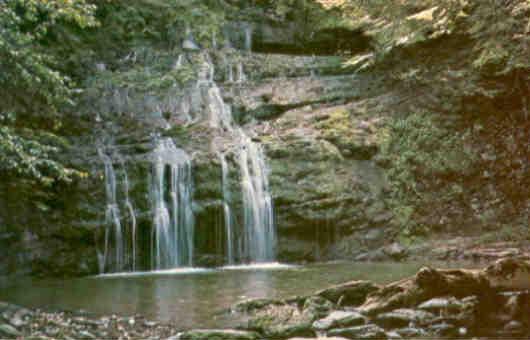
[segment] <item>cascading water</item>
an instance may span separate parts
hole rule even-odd
[[[240,140],[239,151],[239,162],[241,174],[241,184],[243,197],[244,213],[244,238],[245,242],[243,248],[244,256],[252,261],[259,262],[271,261],[275,258],[275,253],[274,249],[276,241],[273,212],[272,199],[269,190],[267,172],[263,150],[259,144],[252,142],[250,138],[240,129],[238,131]]]
[[[136,264],[136,217],[134,209],[129,196],[129,184],[128,177],[123,160],[119,156],[119,162],[123,173],[124,203],[125,208],[129,217],[130,224],[131,238],[128,238],[128,226],[122,223],[123,218],[117,198],[117,178],[112,159],[101,149],[98,149],[98,154],[104,164],[105,174],[105,183],[106,199],[104,244],[103,252],[98,254],[99,266],[100,272],[104,272],[108,270],[120,271],[125,269],[129,264],[134,271]],[[111,242],[114,249],[111,253]]]
[[[235,260],[234,255],[234,243],[235,237],[233,227],[233,220],[232,213],[230,205],[230,192],[228,180],[228,166],[225,155],[219,152],[218,156],[220,160],[222,172],[222,183],[223,203],[223,207],[224,219],[226,231],[226,243],[227,261],[229,265],[234,264]]]
[[[157,269],[164,269],[182,266],[193,266],[194,220],[192,208],[192,188],[191,159],[184,151],[176,147],[170,138],[159,139],[153,154],[153,172],[151,195],[153,210],[152,254],[152,268]],[[166,184],[167,178],[171,180]]]
[[[237,81],[238,83],[242,83],[246,81],[247,79],[247,77],[244,71],[243,64],[241,63],[240,62],[237,66]]]
[[[229,170],[225,151],[218,154],[222,169],[223,208],[226,242],[226,260],[230,265],[239,262],[264,262],[274,260],[276,238],[273,214],[272,198],[269,191],[264,152],[259,144],[255,143],[241,128],[236,128],[231,107],[224,102],[221,91],[215,82],[215,68],[208,54],[203,54],[204,62],[198,73],[197,85],[184,93],[172,92],[167,94],[162,103],[149,103],[146,97],[143,107],[145,111],[171,114],[172,119],[189,125],[200,119],[200,110],[206,108],[210,127],[219,131],[235,143],[233,150],[239,167],[242,203],[241,223],[237,223],[240,215],[233,212],[229,179]],[[192,207],[192,184],[191,157],[184,151],[176,147],[171,138],[159,138],[150,157],[152,168],[149,197],[151,209],[152,225],[150,246],[151,256],[151,269],[157,270],[193,265],[194,249],[194,217]],[[105,219],[105,248],[100,261],[101,272],[131,270],[137,270],[138,251],[137,244],[143,236],[138,234],[135,212],[129,196],[129,180],[122,160],[124,196],[121,204],[122,212],[116,196],[116,175],[112,160],[102,151],[98,150],[105,167],[107,205]],[[227,67],[227,81],[241,83],[247,81],[242,62]],[[245,42],[249,52],[251,48],[251,29],[245,31]],[[182,67],[185,57],[181,53],[173,65],[175,69]],[[121,213],[129,216],[126,223]],[[190,30],[186,36],[191,41]]]
[[[225,197],[223,197],[223,207],[227,240],[227,256],[230,262],[237,258],[252,262],[264,262],[274,260],[275,252],[276,237],[273,214],[272,198],[269,192],[267,170],[263,151],[259,144],[253,142],[241,128],[234,128],[231,108],[224,102],[220,91],[211,76],[209,85],[208,94],[209,121],[212,128],[222,128],[230,134],[237,144],[241,181],[241,186],[243,202],[243,234],[239,239],[240,243],[239,254],[235,255],[234,246],[235,240],[232,219],[232,213]],[[223,174],[223,196],[228,191],[226,175],[228,171],[224,154],[221,158],[221,163]],[[242,63],[238,63],[238,83],[246,80]],[[208,62],[208,69],[213,71],[213,65]]]
[[[234,82],[234,78],[233,67],[230,63],[227,67],[227,82],[232,83]]]
[[[244,30],[245,36],[245,48],[247,52],[251,52],[252,48],[252,27],[250,26],[246,26]]]
[[[137,253],[136,249],[137,241],[137,224],[135,211],[130,199],[129,190],[129,181],[128,176],[123,159],[120,156],[120,164],[123,171],[124,183],[125,200],[124,204],[129,214],[131,226],[131,230],[132,236],[131,234],[132,252],[131,256],[132,258],[132,270],[135,271],[136,269],[136,259]]]
[[[208,96],[209,120],[211,128],[220,128],[222,127],[230,131],[232,130],[232,115],[230,106],[226,105],[223,100],[220,90],[216,84],[212,84],[212,86],[208,90]]]

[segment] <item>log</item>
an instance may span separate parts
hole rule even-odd
[[[530,289],[530,263],[521,259],[501,259],[482,270],[472,269],[454,269],[448,270],[425,267],[421,268],[415,276],[392,283],[368,295],[366,301],[358,309],[366,315],[374,315],[400,308],[411,308],[423,302],[436,297],[445,296],[452,296],[461,298],[472,295],[485,296],[503,290],[513,291]]]

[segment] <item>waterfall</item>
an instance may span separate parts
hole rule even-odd
[[[218,46],[217,41],[217,37],[215,33],[213,33],[212,36],[212,47],[213,49],[217,49]]]
[[[165,269],[180,266],[193,266],[194,220],[192,208],[192,191],[191,158],[182,150],[177,148],[169,137],[159,140],[153,154],[153,174],[151,196],[153,211],[152,254],[152,268],[157,269]],[[166,183],[168,177],[170,182]]]
[[[252,48],[252,27],[250,26],[246,26],[244,30],[245,34],[245,47],[246,51],[251,52]]]
[[[269,190],[267,171],[264,154],[260,145],[251,141],[251,140],[241,129],[238,131],[240,136],[239,155],[239,159],[241,175],[241,184],[243,197],[244,219],[244,237],[245,243],[243,251],[245,256],[252,261],[260,262],[269,261],[274,259],[274,249],[276,241],[273,213],[272,199]]]
[[[230,64],[226,67],[228,67],[227,72],[227,82],[232,83],[234,82],[234,79],[233,68],[231,64]]]
[[[227,239],[227,256],[230,261],[234,261],[235,257],[253,262],[262,262],[274,260],[275,254],[276,234],[273,213],[272,199],[269,189],[267,169],[265,162],[265,155],[260,145],[252,141],[241,128],[234,128],[231,107],[224,103],[221,93],[216,84],[212,82],[208,91],[208,101],[210,125],[213,128],[222,128],[231,135],[237,145],[241,182],[241,188],[243,203],[243,231],[238,240],[238,255],[234,246],[236,242],[233,227],[232,212],[228,203],[228,192],[227,177],[228,169],[224,155],[220,156],[222,171],[223,199],[223,209]],[[238,66],[238,82],[243,81],[246,77],[243,72],[243,67],[241,62]]]
[[[242,83],[246,81],[247,79],[247,78],[244,72],[243,64],[240,61],[237,66],[237,74],[238,78],[237,81],[238,83]]]
[[[152,220],[149,244],[140,246],[140,242],[146,235],[140,231],[144,224],[139,223],[129,193],[129,178],[123,161],[116,152],[120,166],[117,170],[110,156],[98,148],[98,153],[104,164],[106,196],[104,250],[98,254],[101,272],[142,269],[138,250],[150,253],[151,269],[156,270],[193,265],[195,221],[192,204],[193,191],[191,158],[184,150],[177,148],[171,138],[157,138],[153,149],[148,158],[152,168],[149,179],[149,213],[147,217]],[[271,195],[269,191],[268,172],[262,147],[253,141],[234,120],[231,106],[225,103],[220,89],[215,82],[215,67],[209,55],[204,53],[204,61],[199,70],[197,84],[182,94],[176,92],[167,94],[163,103],[156,103],[149,94],[144,97],[142,110],[155,113],[156,118],[163,118],[162,111],[171,113],[171,121],[179,120],[190,124],[208,113],[208,124],[226,139],[232,141],[231,155],[239,169],[241,192],[241,212],[236,212],[239,202],[232,204],[231,196],[237,191],[230,188],[227,150],[218,153],[222,174],[222,208],[225,228],[224,239],[217,238],[226,245],[226,260],[230,265],[239,261],[250,262],[262,262],[274,260],[276,239]],[[244,73],[243,62],[228,65],[227,81],[241,83],[248,78]],[[186,58],[181,53],[173,66],[177,68],[181,67]],[[116,107],[133,105],[127,100],[116,100]],[[120,175],[118,188],[116,169]],[[113,93],[117,99],[119,93]],[[248,39],[252,36],[249,30]]]
[[[220,90],[217,85],[214,83],[208,90],[208,99],[209,119],[210,127],[215,128],[225,128],[229,131],[233,130],[232,125],[232,115],[230,106],[226,105],[223,100]]]
[[[234,264],[235,261],[234,256],[234,238],[233,221],[231,209],[229,204],[230,200],[230,192],[228,180],[228,166],[225,155],[219,152],[218,156],[220,160],[222,172],[222,182],[223,204],[223,208],[224,218],[226,233],[226,242],[227,260],[228,264]]]
[[[177,60],[174,65],[173,69],[176,70],[181,68],[183,64],[183,54],[179,54]]]
[[[131,229],[132,237],[131,241],[132,247],[132,270],[135,271],[136,269],[136,259],[137,253],[136,249],[137,241],[137,223],[134,208],[130,200],[129,191],[129,181],[128,176],[123,159],[122,160],[120,156],[120,163],[123,171],[124,183],[125,202],[124,204],[129,214],[130,219],[131,223]]]
[[[133,206],[129,196],[129,183],[127,174],[123,160],[119,158],[121,167],[123,172],[124,204],[130,219],[131,237],[129,245],[126,233],[125,227],[122,223],[122,218],[117,196],[117,177],[112,160],[102,149],[98,149],[98,154],[104,164],[106,200],[105,219],[104,249],[102,254],[98,254],[99,266],[100,272],[103,272],[112,264],[115,271],[124,270],[130,257],[133,269],[136,265],[136,218]],[[111,235],[113,238],[114,253],[110,255]],[[132,255],[128,254],[129,249],[132,249]]]

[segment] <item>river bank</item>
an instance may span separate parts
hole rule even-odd
[[[125,317],[116,315],[103,316],[82,312],[55,311],[39,309],[29,309],[6,303],[0,303],[0,335],[7,338],[50,338],[77,339],[112,338],[133,339],[137,338],[166,339],[286,339],[328,337],[343,339],[388,339],[433,337],[440,338],[472,338],[476,337],[497,338],[527,338],[530,334],[530,320],[527,315],[530,310],[530,263],[522,259],[506,258],[492,263],[481,269],[436,269],[429,267],[421,267],[415,275],[385,284],[380,284],[365,280],[355,280],[327,287],[307,295],[285,298],[253,298],[240,301],[224,312],[239,321],[230,329],[195,329],[184,331],[174,322],[163,322],[153,321],[139,315]],[[203,324],[208,325],[206,318]]]

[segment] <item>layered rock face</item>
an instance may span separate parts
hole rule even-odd
[[[389,32],[390,23],[378,18],[358,20],[352,25],[319,29],[303,17],[297,3],[283,16],[271,15],[268,7],[247,7],[234,1],[240,10],[225,23],[225,41],[199,51],[184,43],[177,53],[135,52],[108,67],[96,67],[80,111],[98,113],[80,123],[80,132],[72,136],[73,153],[65,156],[90,174],[90,178],[57,197],[46,207],[32,207],[30,202],[22,204],[13,187],[6,183],[0,240],[4,245],[0,269],[2,273],[86,274],[98,272],[96,250],[101,244],[106,199],[103,164],[96,150],[101,147],[112,159],[117,175],[119,199],[123,199],[123,182],[126,174],[129,194],[137,218],[139,267],[148,267],[152,221],[149,192],[152,162],[149,157],[155,146],[153,134],[169,137],[192,157],[195,265],[225,264],[228,250],[220,152],[225,155],[228,166],[227,185],[236,226],[244,223],[237,142],[226,128],[212,125],[210,88],[199,84],[201,79],[217,85],[222,101],[231,107],[234,124],[264,149],[278,237],[275,253],[280,261],[307,261],[342,258],[363,260],[402,259],[408,254],[405,248],[435,234],[469,236],[504,230],[510,241],[528,221],[528,131],[528,65],[527,32],[523,23],[530,10],[525,1],[514,1],[502,8],[503,19],[514,18],[501,32],[512,39],[503,46],[489,47],[494,31],[477,32],[477,22],[486,25],[491,19],[488,5],[477,2],[464,3],[453,17],[437,7],[410,8],[406,29]],[[140,66],[151,72],[190,74],[192,79],[155,93],[116,84]],[[384,52],[379,49],[380,37],[389,36]],[[123,224],[130,224],[130,217],[123,213]]]

